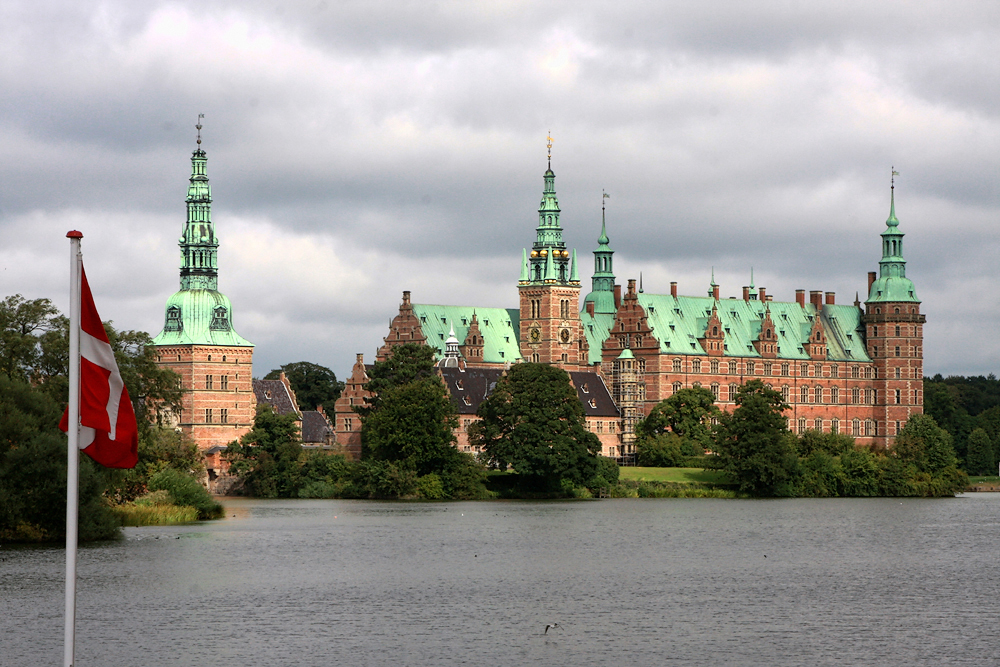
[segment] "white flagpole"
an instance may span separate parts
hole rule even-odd
[[[81,245],[82,233],[70,230],[67,234],[71,244],[70,284],[71,288],[69,343],[69,377],[68,436],[67,500],[66,521],[66,563],[64,667],[73,667],[75,660],[76,564],[78,537],[78,486],[79,464],[80,336],[81,314],[81,266],[82,262]]]

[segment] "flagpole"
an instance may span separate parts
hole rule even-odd
[[[82,233],[78,231],[69,231],[66,236],[70,239],[70,288],[69,369],[68,448],[66,529],[65,631],[64,652],[64,667],[73,667],[75,660],[76,569],[78,537],[78,506],[80,395],[80,334],[81,312],[81,245]]]

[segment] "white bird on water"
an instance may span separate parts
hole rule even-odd
[[[543,634],[547,634],[548,630],[551,629],[558,628],[560,624],[556,623],[546,624]]]

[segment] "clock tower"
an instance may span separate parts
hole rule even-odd
[[[530,251],[524,249],[519,284],[520,308],[520,340],[521,354],[524,361],[556,365],[566,370],[577,370],[586,366],[588,348],[579,317],[580,280],[575,249],[571,254],[564,244],[560,222],[560,210],[554,186],[555,175],[551,168],[551,141],[550,137],[548,168],[544,174],[544,185],[535,240]]]

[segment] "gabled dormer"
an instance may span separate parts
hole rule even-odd
[[[478,323],[477,314],[473,312],[468,331],[463,343],[459,348],[462,357],[468,362],[483,362],[483,357],[484,339]]]
[[[809,355],[812,360],[822,360],[827,358],[827,345],[826,334],[821,322],[820,309],[817,309],[813,318],[813,322],[808,339],[803,346],[805,350]]]
[[[753,343],[754,348],[762,358],[776,358],[778,351],[778,341],[775,326],[770,316],[770,308],[767,306],[761,324],[761,329],[756,340]]]
[[[718,315],[716,302],[713,306],[703,337],[698,339],[706,353],[710,356],[723,356],[725,349],[725,332],[721,320]]]

